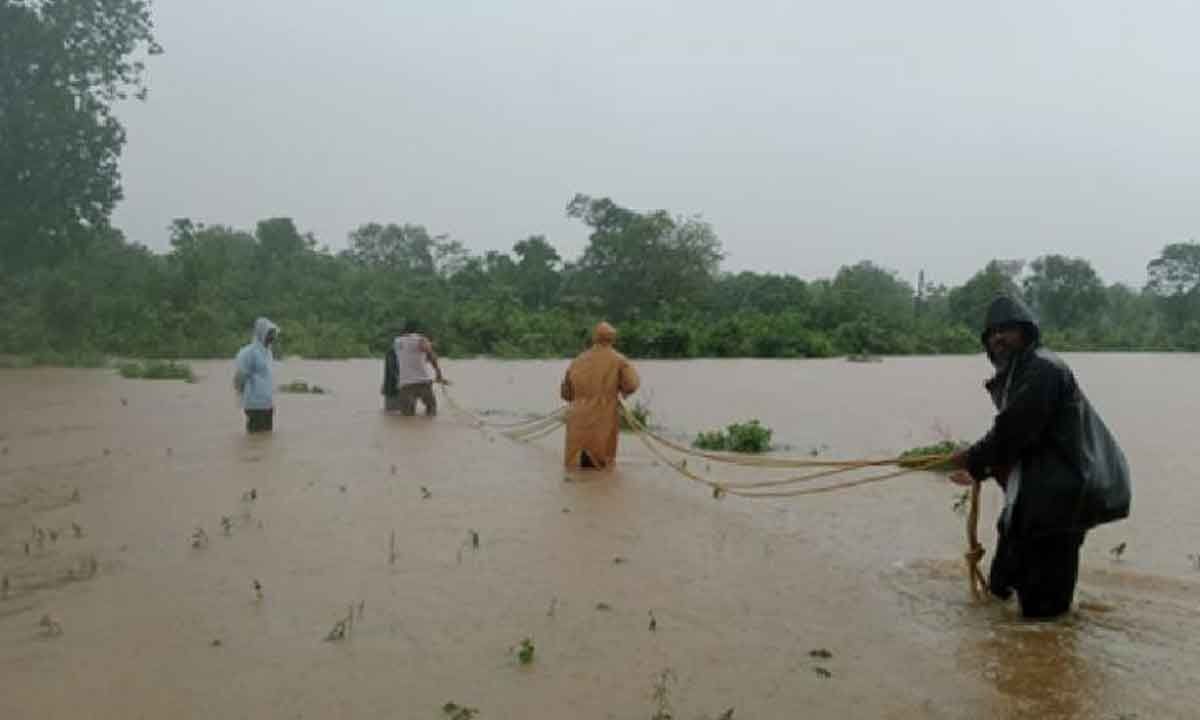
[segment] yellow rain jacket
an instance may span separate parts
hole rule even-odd
[[[567,420],[564,461],[566,466],[574,468],[584,467],[585,452],[592,467],[607,468],[615,461],[619,431],[619,396],[629,396],[638,389],[640,382],[637,372],[625,357],[613,348],[616,337],[616,330],[607,323],[600,323],[593,332],[593,346],[572,361],[562,382],[561,389],[562,399],[570,404]]]

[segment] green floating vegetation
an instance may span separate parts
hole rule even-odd
[[[533,662],[535,653],[535,646],[531,638],[526,637],[522,640],[517,651],[519,661],[521,665],[528,665]]]
[[[723,430],[717,430],[699,433],[693,442],[693,446],[707,450],[746,453],[763,453],[770,450],[773,431],[760,423],[756,418],[747,422],[730,424]]]
[[[195,376],[190,366],[185,363],[171,361],[156,360],[143,362],[123,362],[118,367],[119,374],[124,378],[162,380],[162,379],[181,380],[188,382],[195,382]]]
[[[967,447],[967,443],[959,441],[947,440],[930,445],[915,447],[901,453],[899,465],[908,468],[921,467],[926,461],[921,458],[940,455],[949,455]],[[947,461],[938,463],[927,468],[928,470],[942,472],[949,472],[955,468]]]
[[[640,427],[649,427],[650,409],[639,400],[634,403],[629,410]],[[620,428],[623,431],[631,431],[635,428],[630,424],[624,412],[619,414]]]
[[[442,707],[442,712],[450,720],[471,720],[477,716],[480,711],[476,708],[460,705],[452,701],[445,703]]]
[[[307,394],[314,394],[319,395],[326,394],[327,390],[316,384],[311,385],[302,380],[297,380],[279,386],[278,390],[284,393]]]

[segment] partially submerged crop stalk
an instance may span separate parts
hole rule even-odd
[[[197,527],[192,534],[191,539],[192,547],[198,549],[207,547],[209,543],[209,537],[202,527]]]
[[[44,635],[53,637],[63,634],[63,627],[61,621],[51,614],[47,613],[43,615],[38,624],[42,629]]]

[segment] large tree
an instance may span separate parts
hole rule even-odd
[[[700,301],[714,281],[723,253],[711,225],[697,218],[673,218],[664,210],[641,213],[619,206],[608,198],[596,199],[578,194],[567,206],[567,216],[580,219],[593,230],[581,259],[570,269],[576,293],[596,298],[604,310],[614,319],[625,319],[641,313],[653,315],[668,304],[688,305]]]
[[[1105,286],[1089,262],[1081,258],[1071,258],[1061,255],[1048,255],[1035,259],[1029,266],[1030,274],[1023,280],[1025,297],[1047,328],[1060,330],[1069,329],[1081,329],[1100,320],[1107,297]]]
[[[1168,244],[1159,256],[1147,265],[1148,277],[1147,290],[1155,296],[1172,328],[1179,329],[1200,317],[1200,243],[1189,242]]]
[[[543,235],[535,235],[516,243],[513,248],[513,252],[519,259],[515,267],[514,275],[523,302],[529,309],[540,310],[550,308],[556,303],[560,284],[560,272],[562,260],[556,249],[548,243]]]
[[[110,215],[121,194],[118,160],[126,139],[124,128],[114,114],[114,105],[129,97],[146,98],[142,56],[162,52],[153,37],[148,0],[0,0],[0,270],[19,270],[60,261],[89,242],[106,236]]]
[[[836,324],[867,318],[881,321],[890,328],[902,327],[912,320],[914,312],[914,292],[912,287],[893,272],[868,261],[863,261],[853,265],[840,268],[825,296],[825,301],[834,303],[836,310],[827,314],[828,320]]]
[[[1023,261],[1012,261],[992,260],[963,285],[950,290],[947,297],[948,308],[952,319],[972,330],[982,327],[988,306],[997,295],[1008,295],[1014,297],[1021,297],[1021,291],[1016,281],[1024,265]]]

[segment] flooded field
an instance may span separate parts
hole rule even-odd
[[[8,579],[0,603],[0,718],[447,718],[446,703],[479,710],[478,718],[604,718],[646,720],[665,709],[677,720],[732,718],[1191,718],[1200,702],[1200,560],[1200,450],[1193,427],[1200,410],[1194,355],[1074,355],[1067,359],[1128,454],[1135,481],[1133,518],[1092,532],[1085,546],[1077,610],[1067,622],[1021,623],[1012,606],[972,604],[962,563],[964,519],[952,510],[956,490],[939,476],[916,474],[843,492],[792,499],[715,499],[654,460],[632,436],[623,439],[619,469],[607,475],[564,475],[560,432],[525,446],[479,430],[444,404],[437,419],[387,417],[379,411],[380,362],[283,362],[274,371],[278,383],[301,378],[331,390],[326,396],[279,395],[274,436],[247,438],[225,362],[195,363],[199,382],[124,380],[111,371],[42,369],[0,371],[0,572]],[[839,360],[639,362],[652,421],[678,437],[753,417],[769,425],[789,455],[884,456],[947,436],[972,439],[990,422],[982,357],[892,359],[864,365]],[[553,409],[564,363],[479,361],[444,362],[457,402],[503,419]],[[981,530],[990,549],[999,493],[988,485]],[[517,658],[526,637],[537,650],[528,665]],[[735,477],[714,465],[712,477]]]

